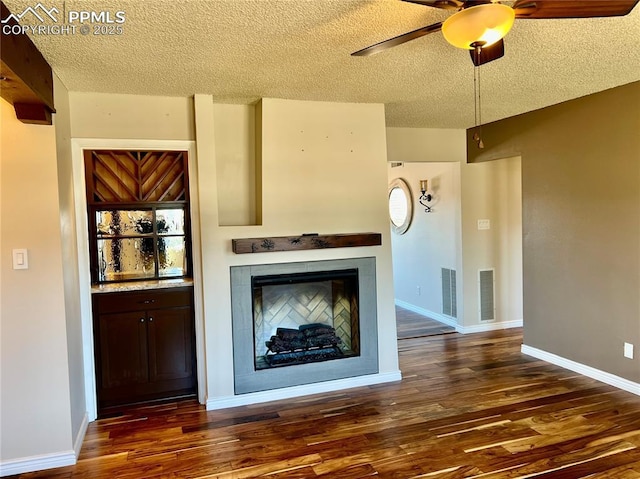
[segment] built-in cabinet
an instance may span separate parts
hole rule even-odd
[[[98,411],[102,416],[119,411],[128,405],[196,396],[195,342],[190,231],[189,194],[187,152],[156,150],[84,150],[91,278],[94,291],[93,300],[94,350],[95,356]]]
[[[193,297],[192,287],[122,292],[93,294],[93,307],[98,405],[102,415],[126,405],[162,399],[195,396],[196,390]]]

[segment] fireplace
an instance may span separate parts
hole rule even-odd
[[[355,258],[351,259],[232,267],[231,271],[235,393],[239,394],[378,373],[375,268],[375,258]]]

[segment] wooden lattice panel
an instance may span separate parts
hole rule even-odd
[[[115,150],[86,150],[85,155],[85,164],[87,191],[87,197],[89,204],[180,201],[188,201],[187,158],[186,152],[176,151],[137,151]]]

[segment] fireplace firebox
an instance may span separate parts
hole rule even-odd
[[[239,394],[378,373],[375,258],[355,258],[353,259],[231,267],[232,313],[235,391]]]
[[[252,281],[255,369],[278,367],[359,356],[358,269],[343,270],[299,273],[279,275],[253,276]]]

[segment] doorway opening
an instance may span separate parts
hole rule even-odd
[[[400,180],[407,185],[407,195],[412,202],[412,216],[405,231],[398,232],[390,213],[392,252],[398,339],[443,334],[456,331],[464,333],[511,327],[522,323],[522,197],[520,156],[480,163],[429,162],[391,163],[387,169],[390,188]],[[481,271],[494,271],[488,297],[487,281],[481,282]],[[491,315],[485,313],[490,296]],[[430,197],[426,207],[420,200]]]

